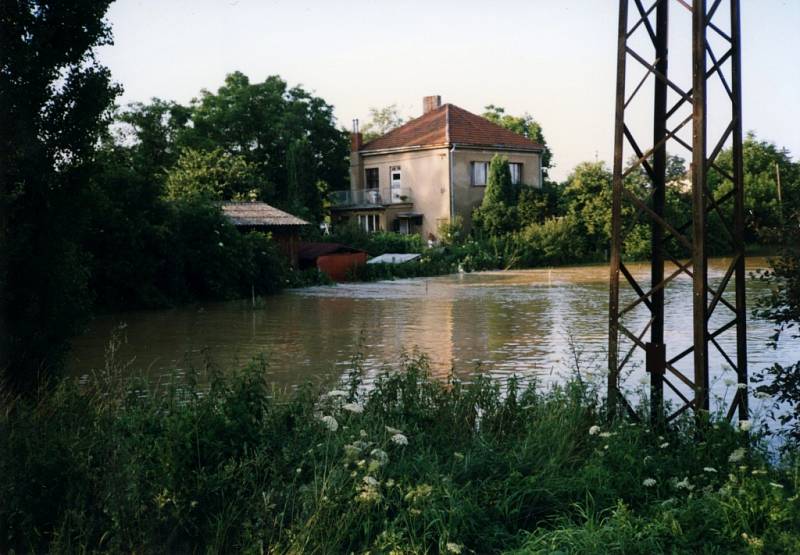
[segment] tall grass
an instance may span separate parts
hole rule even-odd
[[[752,438],[722,423],[699,430],[689,419],[662,433],[628,422],[604,425],[601,402],[593,391],[575,381],[543,390],[532,383],[479,379],[470,384],[430,379],[425,357],[406,359],[402,371],[384,375],[365,389],[358,365],[336,390],[322,392],[307,385],[287,394],[275,394],[265,381],[261,361],[234,375],[191,375],[157,386],[142,381],[95,379],[85,384],[65,382],[35,399],[9,403],[0,420],[0,552],[53,551],[343,553],[647,552],[800,552],[799,466],[796,460],[770,466]]]

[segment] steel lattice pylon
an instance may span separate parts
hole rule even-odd
[[[614,157],[613,168],[612,238],[610,266],[608,403],[612,415],[623,409],[635,415],[619,383],[623,370],[637,350],[644,351],[645,367],[650,377],[651,419],[666,423],[691,408],[696,412],[709,410],[709,351],[713,348],[736,373],[739,386],[726,409],[729,421],[738,409],[740,420],[748,415],[745,287],[744,216],[742,149],[740,23],[739,0],[693,0],[657,0],[646,9],[643,0],[620,0]],[[676,346],[665,345],[665,292],[681,275],[692,278],[693,333],[690,347],[674,352]],[[691,215],[669,216],[665,210],[666,180],[667,144],[679,146],[691,152]],[[670,7],[691,12],[691,89],[681,88],[670,74],[669,46],[669,26]],[[640,284],[623,261],[624,239],[637,220],[649,223],[651,235],[651,271],[649,288]],[[710,218],[718,218],[733,256],[723,277],[711,286],[708,273],[708,224]],[[714,79],[713,86],[721,86],[727,124],[723,132],[709,136],[708,89]],[[631,103],[641,99],[652,82],[652,105],[648,94],[646,109],[652,108],[652,136],[638,137],[632,126]],[[624,318],[635,309],[642,311],[646,307],[646,324],[636,333]],[[635,190],[625,183],[633,171],[644,171],[648,184]],[[644,77],[626,90],[627,64],[644,72]],[[720,167],[718,156],[728,143],[731,147],[732,171]],[[664,386],[680,406],[667,414],[664,408]],[[634,161],[626,168],[622,167],[625,148],[634,152]],[[724,182],[727,186],[709,189],[709,175],[717,171],[716,182]],[[634,299],[621,305],[620,284],[624,282],[623,292]],[[690,370],[678,370],[677,363],[684,365],[693,358]],[[688,261],[681,260],[680,249],[692,255]],[[727,311],[723,324],[711,324]],[[691,129],[691,140],[680,135]],[[725,333],[728,340],[725,346],[720,338]]]

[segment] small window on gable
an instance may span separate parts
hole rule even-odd
[[[379,186],[379,168],[366,168],[365,172],[366,176],[366,189],[377,189]]]
[[[487,182],[488,162],[473,161],[471,164],[471,185],[476,186],[485,186]]]
[[[522,169],[523,163],[510,163],[509,165],[511,177],[511,183],[515,185],[522,183]]]

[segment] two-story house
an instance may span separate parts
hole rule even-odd
[[[481,203],[487,181],[489,162],[497,154],[508,156],[513,183],[542,187],[541,165],[543,146],[452,104],[441,104],[441,96],[428,96],[423,99],[423,115],[371,141],[362,144],[362,135],[355,131],[351,137],[350,177],[352,189],[331,194],[333,222],[355,221],[367,231],[392,230],[404,233],[421,233],[423,238],[436,237],[439,225],[444,222],[451,222],[455,216],[461,216],[467,229],[471,226],[471,211]]]

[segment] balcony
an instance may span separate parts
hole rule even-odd
[[[350,208],[363,207],[368,208],[383,207],[400,204],[413,204],[412,190],[409,188],[381,188],[379,189],[370,189],[354,190],[334,191],[329,194],[329,199],[333,208]]]

